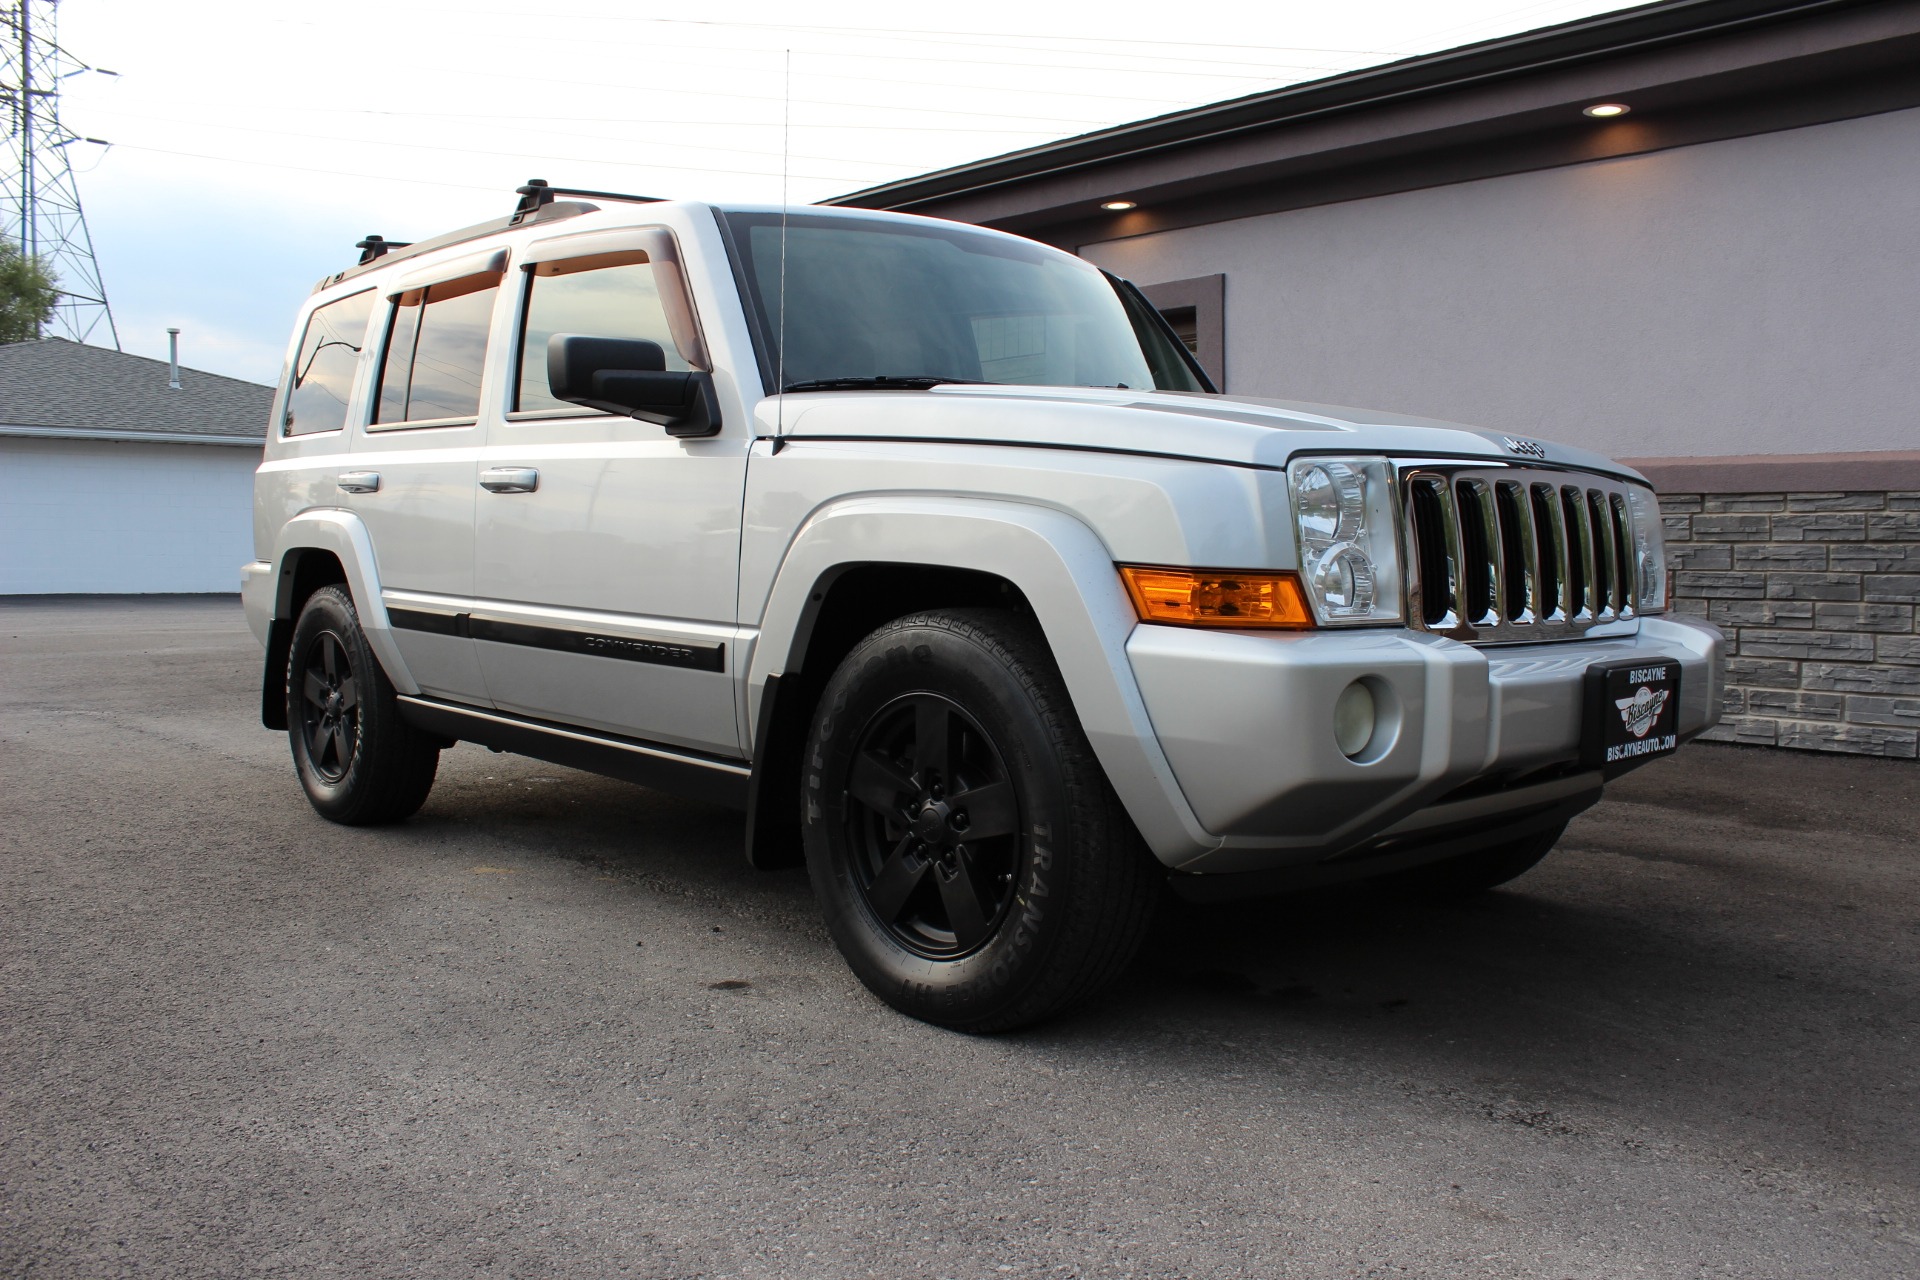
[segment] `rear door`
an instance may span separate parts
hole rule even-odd
[[[507,255],[495,249],[467,255],[402,276],[383,292],[376,313],[380,365],[377,380],[342,485],[354,482],[347,500],[369,531],[394,641],[424,693],[483,706],[489,697],[472,641],[466,636],[464,619],[474,591],[474,522],[478,459],[483,433],[479,418],[488,340]]]
[[[562,403],[551,395],[546,376],[547,339],[557,333],[651,340],[665,349],[670,370],[709,367],[672,235],[662,227],[584,233],[532,246],[510,277],[518,350],[497,367],[515,380],[505,396],[489,395],[502,411],[487,422],[477,506],[475,600],[469,627],[493,702],[503,710],[729,757],[740,755],[733,674],[740,657],[735,617],[741,506],[749,432],[737,421],[710,439],[676,439],[660,426]]]

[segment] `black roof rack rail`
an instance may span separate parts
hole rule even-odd
[[[665,198],[606,191],[553,187],[543,179],[533,178],[515,190],[520,199],[512,218],[516,224],[538,213],[542,208],[551,204],[556,196],[562,195],[592,199],[606,199],[632,203],[659,203]]]
[[[519,199],[513,214],[415,242],[393,242],[371,233],[354,246],[362,253],[355,265],[318,281],[315,292],[390,263],[534,222],[556,221],[599,210],[597,205],[580,201],[556,201],[555,196],[577,196],[633,203],[658,203],[666,198],[630,194],[555,187],[536,177],[515,190]]]

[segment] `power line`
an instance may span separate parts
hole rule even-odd
[[[1010,53],[1122,58],[1168,63],[1168,56],[1089,51],[1083,55],[1076,51],[949,41],[932,41],[943,47],[992,49],[1003,56],[994,58],[961,58],[919,53],[881,52],[834,49],[799,50],[811,59],[861,59],[899,63],[903,61],[979,66],[1045,69],[1108,75],[1154,75],[1206,79],[1254,80],[1285,79],[1279,72],[1292,71],[1340,72],[1352,69],[1354,64],[1272,63],[1238,60],[1194,59],[1176,55],[1170,60],[1213,66],[1244,66],[1254,70],[1234,72],[1205,71],[1173,66],[1116,67],[1091,64],[1013,60],[1003,55]],[[653,40],[614,40],[596,39],[596,47],[689,49],[721,53],[783,53],[778,48],[682,43]],[[523,39],[576,46],[578,41],[568,37],[528,34]],[[736,68],[730,63],[677,64]],[[824,76],[838,73],[813,71],[807,74]],[[890,83],[917,83],[912,81],[880,81]]]
[[[1272,73],[1291,70],[1336,71],[1351,70],[1354,64],[1280,63],[1250,59],[1216,59],[1177,54],[1144,54],[1105,50],[1077,50],[1006,44],[998,40],[927,39],[866,33],[861,34],[873,40],[928,44],[939,47],[989,49],[1003,56],[991,59],[942,57],[930,54],[829,49],[796,50],[812,58],[857,58],[890,61],[945,62],[1101,73],[1141,74],[1234,79],[1286,79]],[[781,53],[782,47],[679,43],[656,40],[616,40],[601,38],[594,43],[602,47],[699,49],[722,53]],[[1053,62],[1016,62],[1005,57],[1009,53],[1064,55],[1068,57],[1122,59],[1159,65],[1132,67]],[[571,15],[579,22],[637,22],[670,21],[610,15],[601,16]],[[1163,65],[1173,61],[1204,66],[1252,68],[1242,72],[1213,72]],[[502,10],[462,10],[460,17],[492,16],[519,17],[524,15]],[[528,33],[522,39],[578,45],[577,39]],[[453,16],[450,10],[413,10],[412,14]],[[1393,56],[1372,51],[1352,51],[1355,57]],[[290,25],[315,25],[288,19],[277,20]]]
[[[396,176],[292,164],[276,161],[248,159],[126,143],[113,144],[117,149],[203,160],[248,167],[265,167],[332,176],[479,191],[498,192],[499,188],[495,186]]]
[[[273,136],[355,145],[381,146],[487,155],[518,155],[532,159],[579,160],[575,157],[555,157],[544,151],[518,153],[504,152],[496,148],[475,149],[455,147],[440,143],[428,144],[330,134],[294,132],[282,129],[245,126],[217,121],[171,119],[146,113],[131,114],[108,109],[99,114],[111,116],[125,116],[145,122],[186,125]],[[782,152],[699,143],[673,143],[649,139],[638,141],[626,137],[573,132],[568,135],[572,139],[622,142],[645,147],[667,147],[708,152],[720,151],[764,157],[780,157]],[[883,168],[899,167],[891,162],[839,156],[795,155],[794,159],[812,160],[830,164],[860,164]],[[837,181],[841,175],[799,175]],[[595,163],[615,163],[640,165],[645,162],[599,160]],[[735,172],[731,170],[697,169],[702,172]]]
[[[982,84],[975,81],[930,81],[921,77],[901,79],[887,75],[850,75],[841,71],[812,71],[807,78],[823,81],[850,81],[855,84],[911,84],[917,88],[963,88],[979,94],[1029,94],[1043,98],[1088,98],[1157,106],[1178,107],[1191,105],[1195,98],[1149,98],[1122,88],[1113,92],[1072,88],[1032,88],[1023,84]],[[678,61],[675,67],[687,67],[738,70],[737,64],[724,61]],[[1257,79],[1268,82],[1270,77],[1227,77],[1227,79]],[[1006,63],[972,63],[972,65],[999,65],[1003,68]],[[888,58],[898,64],[900,58]],[[1101,71],[1092,66],[1090,71]]]
[[[1114,122],[1109,119],[1090,120],[1032,113],[1010,114],[974,111],[969,109],[929,107],[820,99],[794,98],[796,104],[843,107],[863,111],[914,112],[986,119],[1041,120],[1105,127]],[[779,96],[741,93],[735,90],[685,88],[674,86],[660,91],[675,96],[719,97],[732,100],[781,101]],[[522,84],[548,84],[579,88],[603,88],[632,92],[634,86],[630,84],[516,75],[516,82]],[[415,64],[414,70],[429,70],[466,74],[466,68],[431,67]]]
[[[975,83],[933,81],[920,78],[904,79],[815,70],[803,73],[803,78],[826,79],[878,84],[967,89],[1035,95],[1173,104],[1190,100],[1145,98],[1131,92],[1104,93],[1093,91],[1033,88],[1024,86],[1003,86]],[[915,58],[920,61],[999,67],[1040,67],[1048,64],[1010,64],[1003,61]],[[738,70],[734,63],[681,61],[676,66]],[[897,64],[903,60],[897,55],[815,54],[822,57],[871,57]],[[1119,69],[1095,68],[1051,68],[1055,69],[1084,70],[1098,74],[1107,74]],[[1211,73],[1192,73],[1213,78],[1249,79],[1266,79],[1258,76],[1213,77]],[[709,49],[713,46],[683,46]],[[631,42],[604,42],[610,44],[627,44]],[[554,39],[550,37],[531,37],[535,39]]]
[[[1206,79],[1259,79],[1282,78],[1269,75],[1271,71],[1342,71],[1350,69],[1352,64],[1325,65],[1317,64],[1230,62],[1205,61],[1204,65],[1242,65],[1257,68],[1246,72],[1213,72],[1174,67],[1115,67],[1073,63],[1014,61],[1004,58],[958,58],[919,54],[886,53],[843,50],[806,50],[807,57],[824,59],[841,58],[880,60],[895,63],[905,61],[1072,71],[1098,74],[1157,75]],[[1001,52],[1073,54],[1068,50],[1046,50],[1014,46]],[[1147,55],[1090,53],[1086,56],[1142,58]],[[643,44],[657,48],[661,42],[608,42],[630,47]],[[703,45],[681,45],[676,47],[724,50],[725,46]],[[767,52],[762,49],[752,49],[748,52]]]
[[[468,120],[498,120],[531,123],[583,123],[652,125],[672,127],[719,127],[770,130],[778,128],[778,121],[729,120],[725,121],[651,117],[623,117],[592,115],[536,116],[517,113],[456,112],[344,107],[325,107],[296,104],[255,104],[255,111],[367,115],[371,116]],[[996,126],[962,126],[837,123],[829,125],[802,126],[823,129],[925,133],[944,132],[1006,136],[1059,136],[1058,130],[1009,129]],[[174,100],[165,104],[177,108],[201,108],[217,111],[231,111],[231,104]]]
[[[840,107],[869,112],[879,109],[974,118],[1056,122],[1104,127],[1112,123],[1111,118],[1094,120],[1034,113],[1008,114],[965,109],[857,102],[829,99],[794,98],[793,103],[802,105]],[[676,96],[716,97],[731,100],[779,102],[781,98],[771,95],[742,93],[736,90],[702,89],[673,86],[659,91]],[[635,87],[631,84],[528,76],[516,73],[514,82],[522,84],[547,84],[572,87],[613,89],[631,93]],[[445,72],[457,75],[470,75],[471,68],[436,67],[419,64],[413,69]],[[837,127],[820,124],[806,127]]]
[[[375,145],[434,151],[451,151],[501,158],[529,159],[539,162],[602,165],[637,169],[763,177],[778,177],[778,172],[730,168],[719,168],[613,160],[603,157],[561,156],[546,152],[506,152],[495,149],[452,148],[434,144],[423,144],[382,142]],[[259,165],[352,177],[373,177],[382,176],[287,164],[281,162],[188,152],[129,143],[114,143],[115,147],[240,164]],[[791,176],[827,182],[862,181],[861,177],[839,174],[796,173]],[[457,183],[433,182],[437,185],[491,190],[496,188]],[[391,178],[395,181],[427,181],[422,179]]]
[[[549,11],[543,15],[548,20],[599,20],[635,23],[789,31],[815,31],[857,35],[880,39],[920,40],[928,36],[956,36],[998,39],[1070,41],[1092,43],[1211,48],[1245,48],[1268,52],[1300,52],[1390,57],[1391,51],[1302,46],[1257,46],[1234,41],[1208,42],[1097,36],[1081,36],[919,28],[886,28],[817,24],[761,23],[728,20],[645,17],[621,15],[555,14]],[[525,12],[460,10],[462,16],[488,12],[495,16],[525,17]],[[408,12],[450,16],[454,11],[434,9],[413,9]]]
[[[1506,20],[1526,14],[1536,14],[1543,10],[1556,10],[1568,8],[1589,11],[1605,11],[1629,6],[1617,4],[1598,4],[1580,3],[1580,0],[1537,0],[1532,3],[1486,16],[1474,21],[1431,30],[1397,46],[1396,53],[1422,49],[1439,39],[1455,37],[1457,33],[1493,26],[1506,31]]]

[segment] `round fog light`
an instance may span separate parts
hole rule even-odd
[[[1364,683],[1356,681],[1343,690],[1336,702],[1333,715],[1334,734],[1337,747],[1349,758],[1355,757],[1365,750],[1373,736],[1376,724],[1376,710],[1374,696]]]

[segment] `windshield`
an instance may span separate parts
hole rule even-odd
[[[782,386],[873,380],[967,381],[1032,385],[1098,386],[1187,391],[1207,390],[1157,316],[1123,299],[1121,288],[1089,264],[1039,245],[968,230],[806,214],[786,218],[783,287],[781,214],[726,214],[746,284]]]

